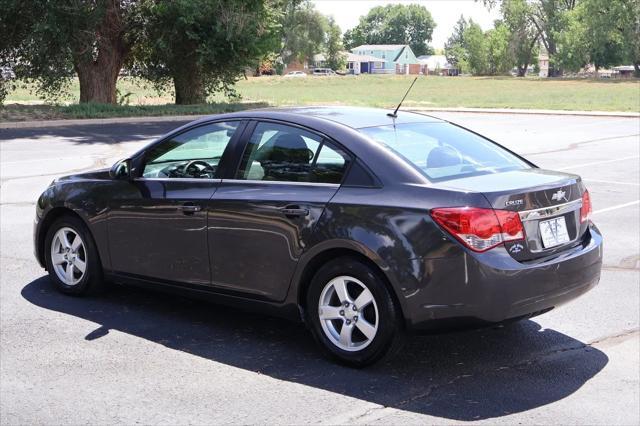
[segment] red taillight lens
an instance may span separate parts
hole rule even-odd
[[[589,193],[586,189],[585,190],[582,196],[581,217],[581,222],[583,222],[588,221],[591,215],[592,211],[592,206]]]
[[[457,208],[439,208],[431,210],[431,215],[435,221],[472,250],[480,252],[486,251],[507,241],[524,239],[524,231],[518,212],[468,207],[459,207]]]

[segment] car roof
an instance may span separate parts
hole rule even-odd
[[[259,118],[287,119],[296,122],[296,118],[305,117],[311,117],[325,121],[337,123],[355,129],[388,125],[414,123],[437,122],[445,122],[445,121],[428,115],[411,112],[400,109],[395,118],[387,115],[394,110],[387,109],[360,107],[336,106],[308,106],[306,107],[294,107],[262,108],[231,114],[237,116],[243,116]]]

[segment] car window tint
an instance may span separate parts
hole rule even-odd
[[[326,142],[322,145],[315,161],[315,168],[314,172],[316,176],[317,181],[327,183],[341,183],[347,164],[347,160],[348,156],[341,150],[333,146],[328,142]]]
[[[239,122],[224,122],[222,123],[214,123],[198,127],[179,134],[152,147],[145,157],[146,159],[142,176],[148,178],[213,178],[223,154],[238,126]]]
[[[384,126],[364,128],[361,131],[397,154],[432,181],[437,181],[499,172],[530,167],[527,163],[498,145],[469,131],[448,123],[413,123],[390,126]]]
[[[273,123],[259,123],[256,128],[246,147],[237,176],[238,179],[273,181],[322,183],[340,183],[348,163],[348,155],[328,142],[323,141],[322,137],[299,128]]]

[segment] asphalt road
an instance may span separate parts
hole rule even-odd
[[[581,173],[591,193],[595,211],[593,219],[605,234],[605,265],[600,285],[580,299],[537,318],[504,327],[444,335],[411,337],[401,356],[368,369],[354,370],[334,365],[319,356],[309,335],[301,325],[203,303],[139,290],[119,288],[100,298],[72,298],[56,293],[32,256],[32,224],[36,197],[55,176],[105,166],[181,123],[149,123],[0,130],[0,275],[0,424],[142,423],[147,424],[226,423],[378,423],[383,424],[484,422],[494,424],[639,424],[639,414],[640,196],[640,120],[629,118],[436,113],[487,135],[543,167]]]

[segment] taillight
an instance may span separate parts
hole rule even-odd
[[[589,193],[586,189],[585,190],[582,196],[582,204],[580,212],[581,223],[584,222],[588,221],[591,215],[592,211],[592,206]]]
[[[430,211],[433,219],[455,237],[472,250],[479,252],[486,251],[507,241],[524,239],[524,230],[518,213],[510,211],[468,207],[457,207],[455,208],[437,208]]]

